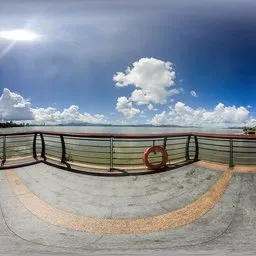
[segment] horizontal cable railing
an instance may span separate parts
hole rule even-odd
[[[68,166],[78,165],[82,166],[108,169],[129,167],[135,168],[144,166],[143,155],[147,148],[158,146],[166,150],[168,157],[166,165],[184,161],[195,161],[199,159],[227,164],[231,167],[235,165],[256,165],[256,136],[248,135],[205,134],[201,133],[176,133],[154,134],[117,134],[75,133],[63,133],[39,131],[33,132],[7,133],[0,133],[0,157],[2,164],[2,168],[9,161],[26,158],[30,158],[38,161],[42,160],[46,162],[53,160]],[[152,164],[162,162],[162,153],[153,151],[147,158]]]

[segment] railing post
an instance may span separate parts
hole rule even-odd
[[[2,158],[1,166],[3,166],[6,161],[6,136],[3,135],[3,160]]]
[[[45,162],[46,160],[45,147],[45,143],[44,138],[42,133],[40,133],[41,143],[41,156],[44,160]]]
[[[191,136],[189,135],[187,139],[186,146],[186,152],[185,153],[186,161],[189,161],[190,160],[189,151],[189,147]]]
[[[65,145],[64,136],[62,135],[60,135],[62,150],[61,164],[62,163],[66,163],[66,149]]]
[[[153,140],[153,147],[155,147],[155,140]],[[156,153],[157,152],[153,151],[154,155],[156,155]]]
[[[34,134],[33,145],[33,158],[36,159],[37,159],[36,143],[37,135],[37,133]]]
[[[195,148],[195,152],[194,161],[198,161],[199,151],[198,139],[197,136],[194,136]]]
[[[230,139],[230,151],[229,162],[229,166],[230,168],[234,166],[233,151],[233,139]]]
[[[113,138],[111,135],[110,140],[110,171],[112,171],[113,167]]]
[[[164,137],[163,146],[163,147],[166,151],[167,140],[167,137]]]

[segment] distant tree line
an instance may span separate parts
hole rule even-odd
[[[26,125],[25,123],[17,124],[11,121],[10,122],[6,122],[4,123],[0,122],[0,128],[5,128],[18,127],[22,127],[30,125],[27,123]]]

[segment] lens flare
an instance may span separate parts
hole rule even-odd
[[[0,31],[0,38],[7,39],[5,40],[20,41],[33,41],[37,40],[40,36],[37,34],[31,31],[30,31],[23,29],[19,29],[21,30],[16,30]]]

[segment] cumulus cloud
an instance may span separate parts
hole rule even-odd
[[[20,95],[16,93],[10,91],[9,89],[5,88],[0,98],[0,110],[1,120],[5,120],[8,121],[12,120],[21,121],[26,121],[30,120],[32,123],[41,124],[45,123],[48,124],[66,123],[73,122],[104,123],[108,122],[105,119],[104,115],[97,114],[93,115],[87,112],[81,113],[77,105],[72,105],[68,108],[66,108],[62,111],[57,110],[57,109],[52,107],[42,108],[32,108],[30,101],[25,99]]]
[[[247,120],[240,126],[247,127],[256,127],[256,119],[255,118],[251,118]]]
[[[147,107],[148,110],[151,111],[157,111],[158,109],[153,106],[154,105],[150,103]]]
[[[41,123],[46,123],[50,124],[59,123],[80,123],[84,122],[91,123],[107,123],[104,119],[104,115],[96,114],[97,115],[92,115],[88,113],[80,113],[79,108],[77,105],[71,105],[70,107],[65,109],[61,112],[55,108],[50,107],[46,108],[42,108],[32,109],[33,112],[35,117],[36,122]]]
[[[193,97],[198,97],[197,93],[193,90],[191,90],[190,93]]]
[[[130,101],[125,97],[119,97],[117,101],[116,108],[117,111],[122,113],[125,117],[129,119],[136,115],[136,114],[140,113],[140,110],[133,107],[132,102]]]
[[[164,104],[167,102],[167,98],[181,92],[181,89],[170,89],[170,87],[174,85],[176,76],[174,68],[172,62],[165,62],[161,60],[153,58],[142,58],[137,61],[133,63],[133,68],[128,67],[125,72],[117,72],[113,77],[117,87],[124,87],[132,84],[135,88],[130,97],[129,100],[134,102],[139,105],[147,104],[152,103],[157,103]]]
[[[150,122],[154,125],[160,125],[164,124],[175,125],[191,125],[196,126],[200,125],[201,126],[208,125],[219,126],[242,125],[253,119],[249,116],[249,112],[246,107],[226,106],[224,104],[220,103],[211,111],[201,108],[194,109],[188,106],[181,102],[177,102],[174,107],[171,107],[169,112],[164,111],[160,114],[156,114]]]
[[[32,113],[31,107],[31,103],[20,95],[16,93],[12,92],[8,89],[4,88],[3,92],[0,98],[0,112],[1,120],[33,120],[34,118],[33,111]]]
[[[147,106],[148,110],[153,110],[154,108],[152,104],[150,104]]]

